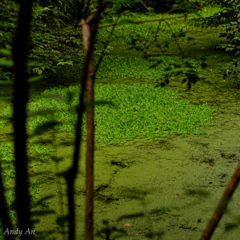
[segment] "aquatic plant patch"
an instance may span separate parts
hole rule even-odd
[[[144,83],[131,85],[119,84],[96,84],[95,89],[95,95],[96,101],[110,101],[116,106],[106,105],[95,106],[95,122],[96,130],[95,135],[96,143],[102,146],[114,144],[115,145],[122,144],[135,138],[150,139],[154,139],[168,136],[174,134],[186,135],[189,134],[202,134],[201,127],[214,125],[212,114],[215,110],[205,105],[192,105],[186,100],[177,100],[178,93],[174,91],[166,88],[155,87],[153,84]],[[54,120],[60,121],[60,124],[55,127],[57,131],[68,132],[74,132],[74,128],[76,121],[76,115],[75,111],[77,104],[80,87],[76,86],[71,86],[68,88],[53,88],[44,91],[41,97],[32,100],[28,105],[28,111],[45,110],[45,109],[56,110],[56,112],[45,116],[41,115],[29,118],[27,126],[30,130],[34,130],[38,125]],[[65,97],[69,91],[75,94],[71,106],[65,102],[55,98],[43,97],[52,94],[60,94]],[[11,116],[11,110],[10,106],[3,111],[2,116]],[[84,117],[83,139],[86,139],[85,117]],[[1,122],[2,127],[5,124]]]

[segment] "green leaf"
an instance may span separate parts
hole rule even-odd
[[[11,60],[9,60],[5,58],[0,58],[0,65],[3,65],[9,67],[13,67],[13,61]]]
[[[11,51],[7,49],[0,49],[0,53],[4,55],[11,55]]]
[[[42,66],[42,63],[37,61],[29,61],[28,64],[28,66],[38,66],[38,67]]]
[[[71,61],[67,61],[65,62],[60,62],[56,65],[72,65],[73,67],[73,62]]]
[[[40,80],[44,78],[44,76],[35,76],[30,78],[29,77],[28,82],[34,82]]]
[[[40,75],[42,74],[42,69],[38,68],[33,68],[32,71]]]

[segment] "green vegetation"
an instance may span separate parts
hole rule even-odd
[[[215,13],[205,17],[205,18],[200,21],[197,19],[192,19],[196,26],[200,26],[204,28],[217,27],[221,29],[221,34],[220,32],[219,37],[226,40],[225,42],[218,45],[217,48],[222,49],[229,53],[233,56],[233,60],[229,63],[227,68],[225,67],[223,71],[223,76],[225,80],[228,77],[235,80],[238,76],[240,63],[240,57],[239,59],[240,51],[240,46],[239,48],[240,40],[240,23],[239,25],[240,19],[239,10],[240,4],[239,0],[219,0],[218,2],[220,7],[219,11]]]
[[[162,83],[189,81],[188,87],[202,80],[201,76],[220,82],[221,78],[214,72],[220,72],[214,59],[210,61],[212,74],[205,70],[205,59],[200,56],[200,49],[195,37],[201,29],[195,24],[202,19],[193,13],[186,18],[178,18],[165,21],[150,22],[141,24],[128,24],[132,21],[145,21],[154,18],[158,19],[172,17],[180,17],[180,13],[166,16],[162,14],[156,14],[151,11],[144,14],[134,13],[127,11],[119,18],[115,15],[108,14],[102,21],[100,26],[118,21],[119,25],[115,29],[108,47],[104,49],[104,44],[110,37],[111,28],[100,28],[97,37],[94,63],[97,63],[103,49],[105,54],[96,76],[95,95],[96,101],[100,103],[95,106],[95,138],[97,146],[109,148],[124,145],[133,140],[160,140],[164,142],[163,138],[179,135],[183,136],[196,135],[209,136],[205,132],[206,127],[215,125],[213,114],[216,110],[208,104],[193,104],[186,100],[182,100],[182,96],[178,91],[167,88],[161,88]],[[52,164],[50,153],[56,151],[55,146],[52,141],[47,147],[41,140],[43,130],[49,125],[49,133],[64,135],[70,133],[71,137],[75,134],[76,114],[80,90],[80,86],[68,84],[66,79],[66,86],[43,87],[35,91],[34,87],[30,86],[32,97],[28,103],[27,110],[32,116],[27,119],[27,127],[29,136],[35,135],[40,142],[28,141],[28,171],[30,178],[30,192],[32,199],[31,211],[44,209],[50,201],[39,201],[41,188],[43,183],[35,175],[42,174],[43,166]],[[70,12],[61,13],[63,7],[59,1],[57,7],[35,4],[33,11],[33,22],[28,74],[42,74],[48,78],[49,84],[54,85],[51,78],[81,79],[84,57],[79,31],[73,24]],[[10,47],[12,35],[17,19],[18,4],[9,5],[9,1],[4,0],[0,5],[4,10],[4,14],[0,14],[0,20],[11,11],[4,24],[0,25],[0,36],[4,37],[0,47],[5,48],[0,51],[1,63],[6,65],[0,68],[0,80],[10,81],[13,76],[6,63],[10,58]],[[6,135],[0,145],[0,149],[7,203],[11,206],[10,215],[15,224],[16,220],[14,206],[14,176],[15,178],[13,142],[5,142]],[[199,14],[203,17],[208,17],[214,14],[218,15],[222,8],[205,7]],[[116,158],[110,161],[110,167],[128,167],[133,163]],[[6,101],[4,109],[1,109],[0,117],[12,118],[12,105]],[[8,129],[11,121],[0,119],[0,127]],[[190,51],[193,44],[197,46],[193,55],[185,54],[183,47]],[[233,39],[236,44],[234,49],[237,50],[238,37],[237,29]],[[83,140],[86,140],[86,123],[84,115]],[[238,29],[234,24],[230,23],[225,27],[226,32],[233,25]],[[169,214],[171,206],[165,210],[160,213]],[[190,229],[190,224],[183,224],[183,228]],[[114,170],[111,179],[119,170]],[[218,161],[202,160],[209,163]],[[179,189],[176,189],[176,195],[179,196]],[[156,180],[159,175],[156,169]],[[203,5],[205,1],[197,1]],[[140,197],[145,198],[145,193]],[[102,198],[109,199],[103,195]],[[138,171],[142,171],[139,166]]]
[[[152,84],[143,83],[145,84],[135,84],[131,85],[117,84],[108,85],[102,84],[97,84],[95,88],[96,94],[96,101],[110,101],[117,107],[107,106],[96,106],[96,142],[101,145],[118,144],[126,142],[136,138],[145,138],[150,139],[168,136],[172,134],[179,134],[184,135],[193,133],[194,134],[202,133],[200,129],[201,126],[209,126],[213,124],[212,115],[213,109],[205,105],[197,106],[189,104],[187,100],[176,100],[177,94],[173,91],[168,89],[156,87]],[[77,104],[77,97],[80,89],[76,86],[72,86],[68,88],[53,88],[45,91],[41,96],[58,94],[66,97],[68,92],[74,93],[73,101],[71,106],[60,100],[56,99],[42,98],[34,99],[29,103],[28,108],[30,112],[38,110],[56,110],[56,112],[47,116],[37,116],[29,118],[28,123],[28,128],[33,131],[37,126],[54,119],[60,121],[60,125],[56,125],[56,130],[65,132],[69,131],[74,132],[74,128],[76,120],[76,115],[75,111]],[[2,114],[2,116],[11,116],[11,109],[9,106]],[[83,137],[85,140],[85,127]]]
[[[33,9],[33,22],[31,40],[31,45],[28,68],[29,74],[42,74],[48,77],[79,77],[81,73],[79,66],[83,66],[84,54],[82,48],[82,43],[79,31],[76,27],[65,23],[70,22],[69,17],[70,13],[61,11],[62,7],[60,3],[56,9],[46,3],[42,5],[35,5]],[[128,20],[133,21],[139,20],[142,21],[148,20],[153,18],[152,14],[138,14],[127,11],[119,17],[108,15],[102,21],[101,25],[117,21],[122,24],[117,26],[111,38],[109,47],[113,46],[114,52],[122,45],[122,47],[131,47],[143,49],[148,43],[152,42],[151,46],[149,50],[160,51],[164,51],[173,42],[189,42],[188,31],[198,28],[188,24],[184,18],[174,19],[165,22],[161,22],[160,31],[157,31],[159,22],[150,22],[142,24],[126,24]],[[11,49],[11,39],[17,19],[18,4],[8,5],[8,1],[6,0],[0,3],[0,7],[4,10],[0,16],[4,24],[0,26],[0,36],[3,37],[0,47],[6,49]],[[103,45],[109,38],[109,34],[112,28],[103,28],[98,30],[97,43],[95,54],[99,54],[102,50]],[[13,76],[10,68],[6,68],[0,67],[0,80],[11,80]],[[217,8],[206,7],[201,13],[202,17],[210,16],[221,10]],[[4,52],[0,52],[1,60],[9,59]],[[178,39],[172,38],[180,33],[184,33],[185,37]],[[158,14],[156,18],[168,18],[163,14]],[[193,13],[188,16],[188,20],[197,16]],[[136,46],[132,46],[132,39],[136,39]],[[178,17],[183,14],[176,14],[173,16]],[[52,17],[53,21],[45,20]],[[154,39],[158,42],[154,45]],[[62,16],[66,20],[62,21]],[[173,57],[170,61],[174,61]],[[12,13],[9,16],[8,12]],[[176,62],[179,60],[176,57]]]
[[[190,20],[197,17],[198,21],[202,18],[208,17],[213,15],[219,12],[222,9],[218,7],[213,8],[211,7],[205,7],[201,12],[188,14],[186,20],[182,13],[177,13],[173,15],[157,14],[152,15],[151,13],[142,14],[130,12],[126,12],[119,17],[120,18],[107,16],[106,18],[101,21],[101,25],[109,24],[109,22],[117,22],[121,24],[116,27],[114,33],[112,37],[112,42],[119,44],[125,44],[131,42],[133,37],[134,39],[137,35],[143,41],[147,40],[149,42],[154,39],[158,25],[160,24],[160,30],[157,36],[159,41],[169,40],[173,40],[172,35],[179,32],[181,29],[184,33],[198,28],[194,26],[187,23]],[[106,41],[108,37],[108,34],[111,30],[111,28],[99,28],[98,41]],[[145,21],[153,19],[167,19],[170,18],[167,22],[163,21],[159,23],[158,21],[150,22],[146,22],[142,24],[128,24],[127,20],[132,21]]]
[[[113,35],[110,37],[111,28],[100,28],[97,37],[95,55],[95,62],[97,63],[100,55],[103,50],[103,43],[110,40],[108,48],[104,50],[105,55],[100,67],[97,72],[97,79],[107,78],[108,79],[136,79],[155,80],[155,82],[160,82],[168,81],[177,76],[179,80],[187,79],[188,81],[192,76],[197,80],[192,82],[194,83],[199,80],[198,75],[204,67],[204,60],[197,56],[193,57],[186,57],[182,58],[185,53],[182,50],[183,45],[191,44],[195,41],[192,32],[199,31],[199,27],[192,25],[192,19],[198,16],[193,13],[188,15],[187,19],[182,18],[159,22],[148,22],[141,24],[125,24],[129,21],[144,21],[152,19],[153,15],[143,14],[138,14],[130,12],[126,12],[120,18],[114,17],[103,19],[102,24],[116,21],[121,24],[116,26]],[[58,66],[56,72],[47,74],[48,77],[59,78],[80,78],[84,59],[80,57],[79,59],[72,60],[72,66]],[[207,17],[219,12],[221,8],[214,8],[208,7],[203,9],[200,13],[201,17]],[[156,19],[169,18],[162,14],[155,15]],[[173,47],[177,49],[169,56],[167,54]],[[175,17],[179,17],[183,14],[174,14]],[[139,66],[141,66],[141,70],[139,72]],[[145,54],[145,58],[141,57]]]
[[[62,3],[58,3],[56,7],[50,4],[52,3],[45,1],[34,5],[33,10],[33,17],[31,33],[30,54],[28,58],[28,73],[32,75],[50,74],[56,72],[57,66],[60,65],[72,65],[72,61],[84,57],[83,51],[75,51],[81,43],[81,37],[78,31],[74,27],[70,25],[69,15],[63,9]],[[0,4],[1,11],[0,16],[0,35],[1,39],[0,48],[5,50],[6,49],[11,50],[12,38],[17,22],[17,16],[19,9],[19,4],[14,1],[9,2],[8,0],[2,0]],[[11,69],[6,67],[0,66],[0,80],[6,80],[10,81],[13,77]],[[0,51],[0,59],[2,64],[4,60],[11,60],[11,58],[5,56],[4,52]],[[63,27],[65,31],[61,31]]]

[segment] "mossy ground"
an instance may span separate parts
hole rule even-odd
[[[216,124],[203,130],[208,137],[193,135],[184,137],[176,135],[158,140],[135,140],[122,146],[96,147],[95,156],[95,228],[96,232],[104,228],[103,220],[107,220],[110,227],[124,230],[128,234],[118,239],[129,239],[136,240],[149,239],[152,233],[152,239],[176,240],[183,239],[189,240],[199,239],[227,185],[238,163],[240,154],[239,138],[240,130],[239,112],[240,94],[234,82],[223,81],[219,72],[220,66],[224,66],[232,58],[225,53],[214,49],[219,40],[217,36],[219,31],[215,29],[208,29],[190,33],[195,38],[194,42],[181,43],[182,49],[192,56],[206,56],[208,66],[204,73],[206,80],[198,83],[189,91],[186,86],[177,81],[170,82],[169,88],[181,90],[181,98],[187,99],[193,104],[199,104],[206,103],[216,109],[214,116]],[[64,193],[66,186],[65,180],[56,177],[54,174],[70,166],[73,148],[73,134],[58,133],[53,136],[46,135],[39,138],[48,139],[54,138],[54,145],[48,147],[57,148],[53,155],[64,158],[59,164],[52,162],[47,162],[37,167],[35,178],[44,182],[41,192],[42,196],[54,194],[54,198],[49,204],[50,209],[54,209],[57,213],[42,217],[40,222],[36,226],[36,234],[47,231],[60,240],[60,227],[56,225],[56,217],[67,212],[67,202]],[[212,238],[214,240],[235,240],[239,238],[240,202],[240,191],[238,187],[229,206],[228,210],[221,221]],[[83,233],[84,225],[84,201],[85,151],[83,147],[80,170],[76,185],[76,206],[78,234],[78,240]],[[78,80],[64,79],[48,79],[32,85],[31,94],[36,94],[51,86],[76,84]],[[1,129],[1,139],[5,140],[11,136],[11,128]],[[167,50],[169,54],[175,54],[179,50],[173,45]],[[109,83],[107,79],[98,79],[99,82]],[[114,240],[117,235],[116,231],[111,235]],[[225,231],[235,225],[239,227]],[[133,83],[132,81],[124,80],[124,83]],[[106,239],[106,237],[96,237],[96,239]],[[121,82],[120,79],[112,82]],[[0,107],[4,107],[2,101]],[[5,90],[6,94],[11,92]]]

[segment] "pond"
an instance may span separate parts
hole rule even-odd
[[[157,239],[174,240],[184,239],[188,240],[199,239],[226,187],[239,161],[240,151],[239,139],[240,129],[239,113],[240,93],[236,84],[222,80],[217,65],[224,65],[231,58],[226,54],[213,49],[214,44],[205,41],[213,32],[206,31],[195,35],[196,42],[186,47],[192,55],[197,53],[205,56],[209,65],[202,74],[206,77],[205,81],[197,82],[190,91],[176,79],[171,81],[168,88],[174,90],[179,90],[179,99],[186,99],[193,105],[205,104],[215,110],[213,117],[215,124],[207,127],[202,127],[203,135],[192,134],[184,136],[175,134],[156,139],[135,139],[118,146],[104,146],[96,145],[95,156],[95,221],[96,239],[106,239],[103,228],[110,230],[112,238],[139,240],[152,238]],[[44,211],[49,208],[54,210],[56,214],[44,215],[36,226],[36,232],[41,233],[47,231],[60,240],[61,230],[67,229],[61,221],[56,224],[57,217],[67,213],[67,202],[65,194],[66,186],[64,179],[56,177],[56,174],[70,166],[73,152],[73,134],[64,132],[48,133],[30,141],[46,141],[42,148],[36,147],[35,158],[38,154],[45,157],[40,159],[39,163],[31,166],[31,180],[44,183],[39,191],[41,196],[55,195],[53,199],[45,202],[41,207]],[[211,239],[227,240],[238,239],[239,231],[235,226],[239,223],[240,199],[239,187],[235,193],[227,211]],[[76,205],[78,236],[83,235],[84,223],[84,201],[85,152],[83,143],[80,171],[76,184]],[[33,84],[31,92],[33,96],[50,87],[61,85],[67,86],[76,84],[78,80],[62,79],[49,79]],[[12,139],[12,131],[9,126],[1,129],[1,141]],[[122,79],[112,79],[111,83],[118,83],[133,84],[133,80]],[[57,163],[47,157],[50,152],[57,158],[62,159]],[[109,78],[96,80],[100,83],[109,83]],[[9,89],[4,92],[6,96],[11,94],[11,90]],[[1,101],[1,110],[7,105]],[[134,82],[145,82],[145,79],[139,79]],[[177,51],[173,48],[169,53]]]

